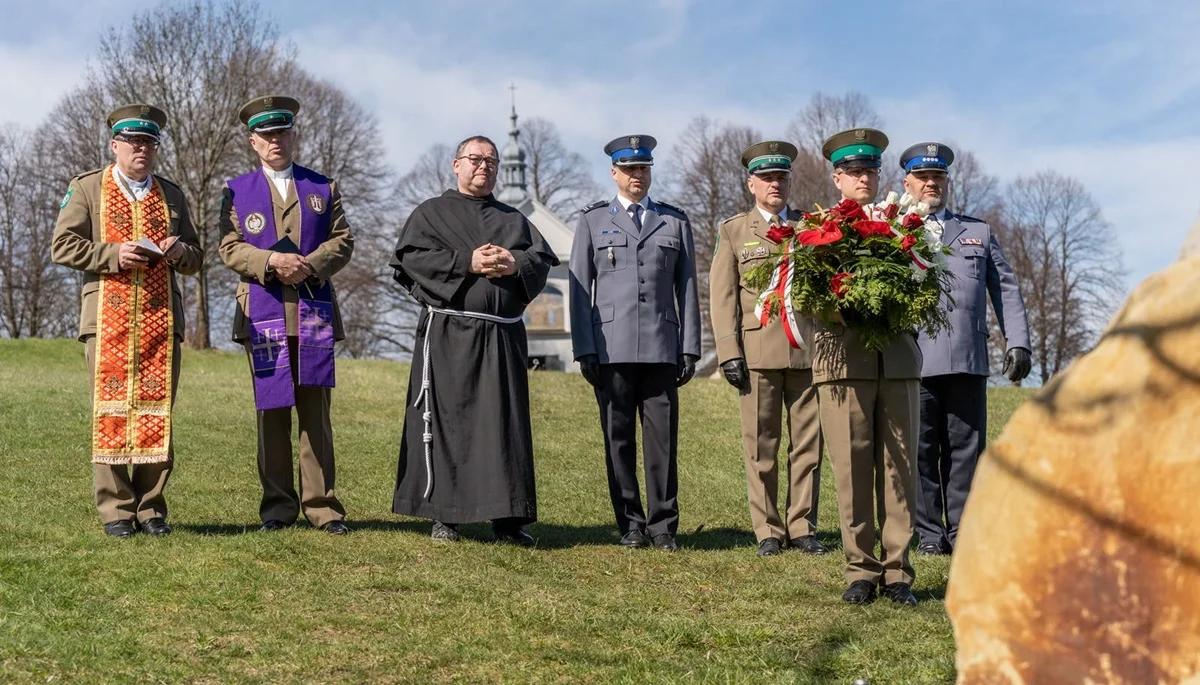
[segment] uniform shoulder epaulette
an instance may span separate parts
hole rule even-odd
[[[105,169],[105,167],[90,170],[82,173],[72,178],[72,180],[81,180],[92,175],[102,173]]]
[[[970,216],[961,214],[954,214],[955,217],[962,222],[987,223],[985,220]]]
[[[737,214],[722,221],[722,225],[726,224],[746,216],[750,212],[742,212]]]
[[[671,210],[681,215],[686,219],[686,212],[682,209],[668,203],[655,200],[654,202],[657,206]]]
[[[604,206],[608,205],[610,201],[602,200],[593,203],[585,207],[580,210],[581,213],[586,213]]]

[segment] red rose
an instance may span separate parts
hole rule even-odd
[[[846,198],[837,204],[830,212],[832,216],[849,221],[860,219],[865,219],[866,215],[861,206],[858,202],[852,199]]]
[[[848,272],[839,272],[832,277],[831,282],[831,287],[832,291],[839,299],[843,298],[848,291],[849,287],[848,281],[852,278],[852,274]]]
[[[801,231],[797,234],[797,240],[804,245],[823,245],[835,242],[843,238],[843,234],[835,222],[831,220],[827,220],[820,227],[812,229]]]
[[[766,237],[773,242],[780,243],[791,237],[795,234],[795,230],[791,225],[784,225],[772,225],[768,231]]]
[[[896,204],[889,204],[885,209],[884,213],[886,218],[890,220],[894,219],[898,216],[899,210],[899,206]]]
[[[905,229],[914,230],[923,227],[924,223],[924,219],[917,215],[909,213],[903,218],[902,225]]]
[[[916,237],[909,235],[905,235],[901,241],[901,249],[906,252],[910,251],[912,247],[916,245],[917,241]]]
[[[892,234],[890,224],[882,221],[860,220],[852,224],[861,237],[865,239],[872,236],[879,236],[890,237]]]

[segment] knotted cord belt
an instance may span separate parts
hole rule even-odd
[[[427,484],[423,499],[428,500],[433,489],[432,454],[431,444],[433,438],[432,429],[433,410],[432,401],[433,386],[430,363],[430,325],[436,314],[477,319],[499,324],[511,324],[523,322],[523,317],[504,317],[483,313],[439,308],[427,305],[428,316],[423,331],[425,337],[423,345],[423,361],[421,390],[412,406],[417,407],[424,401],[423,413],[424,427],[423,437]]]

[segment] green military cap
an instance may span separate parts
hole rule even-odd
[[[754,175],[778,172],[790,173],[792,164],[798,154],[798,148],[792,144],[781,141],[763,141],[748,146],[741,156],[741,163],[749,173]]]
[[[276,95],[271,95],[256,98],[243,105],[239,112],[239,120],[253,132],[260,133],[293,128],[294,119],[300,108],[299,102],[292,97]]]
[[[871,128],[858,128],[840,132],[827,139],[822,147],[822,155],[837,167],[877,168],[881,167],[881,157],[889,142],[887,136],[881,131]]]
[[[148,137],[158,141],[161,130],[166,124],[166,113],[158,108],[150,105],[139,103],[135,103],[121,106],[109,113],[106,120],[112,136],[123,135],[131,136],[135,135]]]

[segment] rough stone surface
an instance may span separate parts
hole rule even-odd
[[[1118,312],[1098,345],[1021,406],[982,459],[964,517],[951,570],[947,604],[956,634],[958,683],[1200,683],[1200,251],[1185,247],[1186,258],[1142,283]],[[1189,237],[1188,246],[1200,245],[1200,226]]]

